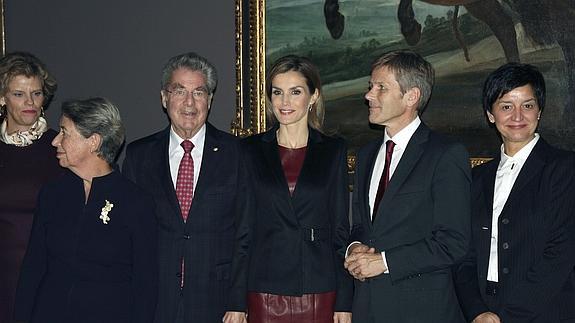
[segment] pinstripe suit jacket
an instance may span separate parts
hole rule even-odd
[[[184,318],[185,322],[220,322],[225,312],[226,297],[229,291],[229,281],[235,231],[236,202],[238,193],[243,190],[239,181],[238,150],[238,141],[236,137],[218,130],[207,122],[205,142],[200,175],[196,187],[191,208],[186,223],[182,219],[180,208],[170,174],[168,152],[170,128],[134,142],[128,146],[123,168],[124,174],[150,193],[155,199],[159,228],[159,299],[156,314],[156,323],[174,322],[180,296],[180,274],[182,257],[187,258],[185,269],[185,286],[183,292],[185,313]]]
[[[461,304],[468,321],[472,320],[479,314],[487,311],[496,312],[505,323],[522,322],[555,322],[568,318],[575,319],[575,276],[574,272],[575,258],[575,233],[573,229],[575,190],[574,154],[553,148],[540,138],[520,172],[498,220],[498,257],[500,290],[498,295],[499,307],[487,306],[485,294],[490,248],[494,186],[496,173],[500,157],[474,169],[472,191],[472,248],[456,272],[456,285]]]

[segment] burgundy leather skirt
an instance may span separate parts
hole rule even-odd
[[[335,291],[331,292],[316,294],[305,294],[301,297],[295,296],[285,296],[263,293],[248,292],[248,323],[300,323],[304,322],[309,323],[333,323],[334,308],[336,297]]]

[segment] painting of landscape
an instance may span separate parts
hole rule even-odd
[[[275,59],[288,54],[306,55],[319,66],[324,86],[324,94],[326,101],[326,130],[347,138],[351,153],[370,140],[382,135],[382,130],[368,125],[367,108],[363,96],[367,88],[371,62],[379,55],[388,50],[409,48],[423,55],[436,68],[436,84],[431,100],[421,119],[432,128],[465,144],[473,157],[483,157],[490,156],[499,149],[499,139],[486,122],[481,106],[481,87],[486,75],[506,61],[502,47],[488,26],[472,16],[462,7],[458,14],[458,29],[469,51],[469,62],[465,58],[461,46],[456,40],[452,24],[455,7],[439,6],[417,1],[413,2],[415,17],[423,27],[420,41],[414,46],[408,45],[401,33],[397,15],[398,0],[351,0],[339,2],[339,10],[345,17],[345,30],[339,39],[332,38],[325,24],[323,1],[309,0],[265,0],[266,65],[271,64]],[[548,141],[557,146],[569,149],[575,149],[575,138],[571,123],[562,118],[567,100],[565,65],[561,48],[555,44],[541,45],[536,44],[528,38],[518,22],[515,27],[521,61],[536,65],[546,75],[548,101],[541,121],[539,130]]]

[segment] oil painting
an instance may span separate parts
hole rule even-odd
[[[269,0],[250,0],[242,15],[249,22],[242,34],[249,40],[250,68],[238,74],[241,79],[250,81],[249,103],[250,125],[255,132],[262,131],[264,98],[263,85],[265,70],[275,59],[288,54],[306,55],[319,66],[322,79],[326,104],[325,126],[328,133],[340,135],[347,139],[351,154],[368,141],[382,135],[382,130],[368,124],[368,110],[363,97],[367,89],[371,64],[377,56],[390,50],[409,49],[416,51],[432,63],[436,71],[436,81],[431,101],[421,117],[423,121],[433,129],[465,144],[472,157],[485,157],[493,155],[499,148],[499,138],[488,125],[481,106],[481,90],[483,81],[489,72],[508,61],[519,61],[535,65],[544,73],[547,84],[547,102],[541,121],[539,130],[551,144],[571,150],[575,149],[575,129],[572,125],[575,120],[575,80],[575,4],[569,0],[547,1],[543,0]]]

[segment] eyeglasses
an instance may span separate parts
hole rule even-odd
[[[187,90],[187,89],[179,87],[171,90],[166,89],[165,91],[171,94],[175,97],[179,99],[186,99],[191,92],[193,98],[196,99],[200,99],[205,100],[209,95],[207,91],[203,89],[197,89],[190,91]]]

